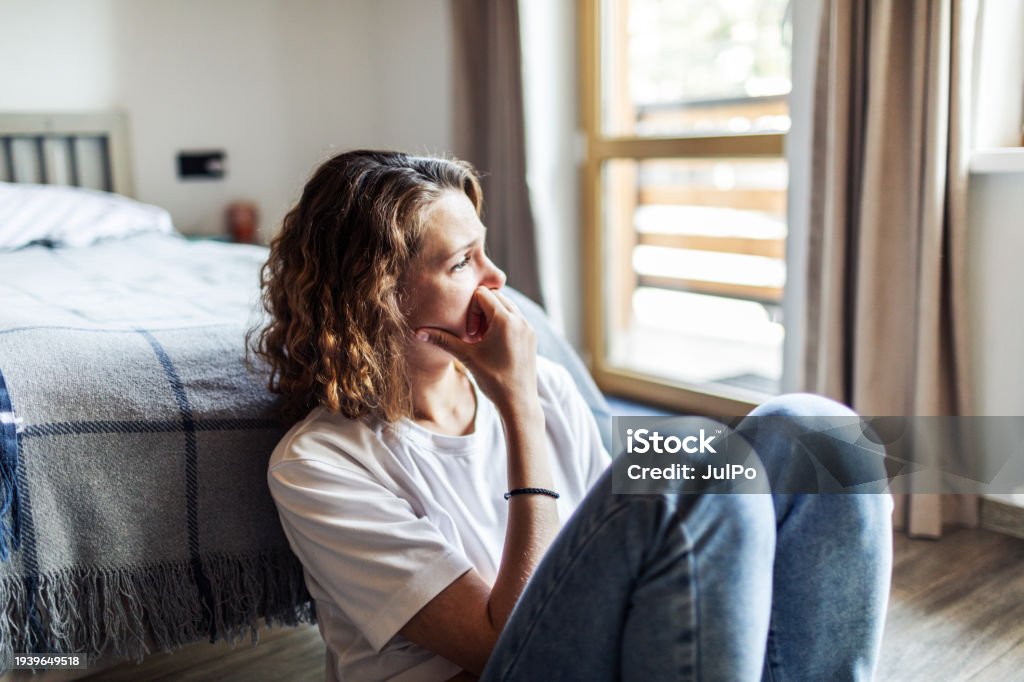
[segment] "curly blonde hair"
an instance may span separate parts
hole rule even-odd
[[[270,322],[249,332],[246,346],[270,366],[269,389],[282,397],[283,417],[296,422],[318,405],[351,418],[373,415],[390,422],[412,414],[412,401],[403,349],[412,331],[407,326],[402,278],[419,253],[423,239],[425,210],[447,190],[463,191],[481,213],[482,198],[478,174],[468,163],[450,159],[412,156],[396,152],[359,150],[342,153],[321,164],[307,183],[296,206],[284,218],[282,228],[272,242],[268,259],[261,269],[262,303]]]

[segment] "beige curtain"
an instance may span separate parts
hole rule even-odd
[[[845,402],[865,416],[970,414],[971,399],[967,368],[965,271],[966,189],[972,63],[978,0],[826,0],[821,24],[815,97],[805,388]],[[895,526],[915,536],[940,536],[944,522],[977,524],[977,499],[967,495],[915,494],[897,496]]]
[[[514,0],[452,0],[454,36],[454,142],[456,155],[471,162],[481,171],[485,202],[485,223],[488,227],[487,247],[491,257],[509,276],[509,284],[542,305],[535,228],[527,189],[524,119],[518,3]]]

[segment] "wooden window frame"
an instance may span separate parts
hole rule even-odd
[[[584,295],[583,308],[584,345],[590,370],[602,391],[688,413],[715,416],[744,416],[757,404],[758,398],[743,389],[717,391],[713,388],[669,380],[611,365],[606,358],[608,307],[604,297],[606,248],[603,230],[605,220],[601,186],[603,163],[617,159],[636,160],[670,158],[696,159],[713,158],[785,159],[785,133],[763,133],[728,135],[694,135],[670,137],[650,137],[607,135],[602,129],[600,51],[601,43],[600,0],[577,0],[579,99],[580,126],[583,134],[583,156],[581,164],[581,203],[583,292],[598,292]]]

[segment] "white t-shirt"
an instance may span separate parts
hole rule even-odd
[[[452,437],[431,432],[409,420],[389,426],[378,420],[351,420],[318,407],[286,434],[269,460],[268,481],[287,538],[304,567],[307,587],[315,600],[320,631],[327,646],[327,680],[445,680],[459,672],[459,666],[397,634],[413,615],[472,566],[489,584],[495,580],[503,548],[508,510],[505,438],[497,410],[470,379],[478,401],[472,435]],[[545,417],[546,437],[560,521],[565,522],[610,461],[589,408],[564,367],[538,357],[538,392]]]

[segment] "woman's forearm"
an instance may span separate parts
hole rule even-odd
[[[522,591],[559,529],[559,521],[555,498],[546,495],[529,494],[513,496],[508,500],[509,508],[504,547],[499,568],[488,603],[488,615],[495,630],[500,633]],[[507,469],[509,489],[528,487],[553,488],[553,483],[546,443],[544,415],[538,400],[501,410],[508,452],[508,465]]]

